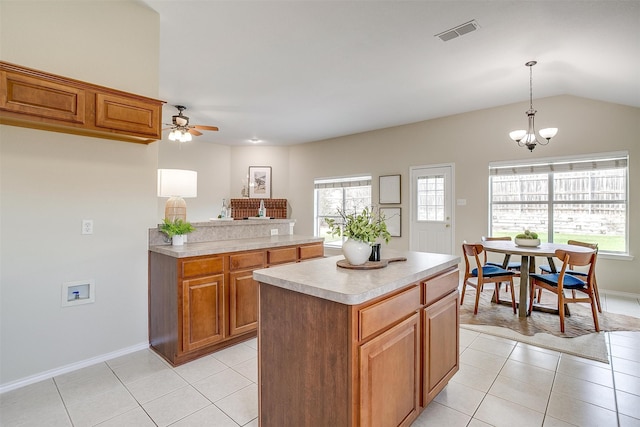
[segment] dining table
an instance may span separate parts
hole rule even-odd
[[[517,303],[519,317],[525,317],[528,315],[529,283],[529,274],[534,273],[536,268],[535,261],[535,257],[543,257],[547,258],[550,268],[553,273],[557,272],[554,261],[555,251],[559,249],[568,251],[589,253],[595,250],[585,247],[566,244],[541,242],[539,246],[522,246],[516,245],[514,241],[506,240],[493,240],[480,242],[487,252],[491,252],[504,254],[503,268],[506,268],[512,255],[521,256],[519,296]],[[551,309],[534,303],[533,310],[549,311],[557,314],[557,309]]]

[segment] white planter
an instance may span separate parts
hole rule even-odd
[[[346,260],[352,265],[361,265],[365,263],[369,258],[371,254],[371,247],[368,243],[353,239],[349,238],[343,244],[342,248],[343,254]]]
[[[533,247],[539,247],[541,242],[540,239],[521,239],[516,237],[515,240],[515,244],[518,246]]]
[[[184,244],[184,235],[174,235],[172,238],[172,245],[175,246],[180,246]]]

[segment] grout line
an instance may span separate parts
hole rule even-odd
[[[620,420],[620,416],[617,398],[617,391],[615,379],[615,369],[612,352],[611,343],[611,338],[609,332],[606,332],[607,336],[607,341],[611,370],[613,388],[614,396],[614,400],[616,412],[616,418],[619,427],[621,425]]]

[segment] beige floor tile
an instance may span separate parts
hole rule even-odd
[[[556,372],[609,387],[613,387],[613,375],[611,369],[607,369],[596,366],[577,360],[565,358],[561,358]]]
[[[0,395],[0,426],[30,426],[39,427],[44,425],[51,426],[71,426],[71,421],[64,406],[63,402],[52,379],[49,379],[1,394]]]
[[[242,344],[246,345],[256,350],[258,349],[258,343],[257,336],[246,341],[243,341]]]
[[[620,372],[637,377],[640,377],[640,354],[637,359],[638,360],[634,361],[612,357],[612,369],[616,372]]]
[[[214,357],[226,365],[230,367],[246,361],[253,358],[257,358],[257,351],[256,349],[246,345],[244,343],[240,343],[240,344],[220,350],[212,354],[212,357]]]
[[[619,413],[638,419],[640,419],[640,396],[628,393],[621,391],[616,391],[616,393],[618,408]]]
[[[147,403],[141,406],[158,426],[163,427],[169,425],[190,415],[212,404],[191,386],[187,386]]]
[[[244,376],[251,381],[255,383],[259,382],[258,381],[258,362],[256,357],[240,363],[234,366],[232,369]]]
[[[172,369],[170,366],[156,356],[147,352],[136,356],[132,356],[127,363],[119,363],[111,367],[118,377],[125,385],[136,381],[146,376],[152,375],[164,370]]]
[[[487,395],[480,406],[474,417],[493,426],[500,427],[512,427],[516,425],[520,427],[538,427],[542,425],[544,414],[518,404],[491,395]]]
[[[236,427],[239,425],[236,423],[216,406],[212,404],[190,415],[171,425],[171,427]]]
[[[640,378],[630,375],[619,372],[614,372],[615,387],[617,391],[618,390],[638,396],[640,396]]]
[[[226,370],[208,377],[192,384],[194,387],[208,399],[214,403],[250,385],[251,381],[242,375],[230,368],[226,369]]]
[[[553,384],[553,392],[562,394],[568,397],[603,407],[603,408],[615,411],[616,409],[615,394],[613,389],[605,386],[570,376],[558,373]]]
[[[477,419],[473,418],[469,423],[467,427],[492,427],[491,425]]]
[[[500,356],[471,348],[467,348],[460,356],[460,362],[485,370],[485,371],[497,374],[507,360],[506,356]]]
[[[640,351],[640,333],[637,337],[633,337],[628,335],[618,335],[612,334],[608,337],[610,337],[610,343],[612,344],[635,349]]]
[[[517,345],[509,357],[510,360],[514,360],[548,370],[555,371],[560,358],[559,354],[555,354],[533,350],[532,348]]]
[[[620,414],[619,417],[619,427],[640,427],[640,419],[635,418]]]
[[[559,358],[561,354],[560,352],[546,348],[538,347],[525,343],[518,342],[516,346],[516,347],[526,349],[532,350],[557,356]]]
[[[547,415],[552,417],[574,425],[583,427],[598,426],[617,426],[617,418],[615,412],[583,401],[571,398],[563,394],[552,392],[548,408],[547,409]]]
[[[449,408],[453,409],[464,414],[471,416],[475,413],[485,395],[485,393],[467,386],[458,382],[450,381],[448,385],[434,398],[434,401]]]
[[[544,420],[543,425],[543,427],[575,427],[575,425],[557,419],[547,415]]]
[[[137,363],[142,363],[146,361],[151,361],[160,360],[168,366],[170,366],[165,360],[151,349],[145,349],[131,353],[109,360],[106,362],[112,369],[116,367],[134,362]]]
[[[54,377],[54,380],[57,386],[63,386],[69,383],[83,381],[102,375],[107,374],[112,372],[108,365],[105,363],[100,363],[89,366],[64,374]]]
[[[485,335],[481,335],[481,336],[477,338],[469,345],[469,349],[477,350],[496,355],[502,357],[507,358],[513,350],[515,346],[515,342],[511,342],[508,340],[503,339],[501,340],[497,340],[489,338]]]
[[[489,394],[528,408],[541,413],[545,413],[550,389],[545,388],[539,388],[532,384],[528,383],[509,377],[498,375],[498,376],[489,391]]]
[[[76,404],[93,397],[122,387],[122,384],[112,371],[107,372],[91,377],[87,377],[71,382],[67,381],[57,385],[63,400],[66,405]]]
[[[188,382],[192,383],[228,369],[228,366],[211,356],[205,356],[175,368],[174,371]]]
[[[638,353],[639,353],[638,349],[628,347],[614,344],[610,345],[611,356],[614,357],[635,361],[638,360]]]
[[[469,346],[480,334],[479,332],[472,331],[460,328],[459,343],[459,345],[461,350]]]
[[[532,385],[541,390],[545,390],[546,394],[550,393],[553,382],[555,376],[555,372],[524,363],[509,358],[500,372],[499,375],[512,378]]]
[[[487,392],[497,376],[497,372],[488,372],[480,368],[462,363],[461,362],[459,371],[453,376],[451,380],[483,392]]]
[[[417,419],[413,422],[412,427],[425,427],[436,426],[459,427],[466,427],[470,420],[470,416],[457,411],[451,408],[434,401],[429,404],[429,405]]]
[[[611,364],[609,363],[603,363],[603,362],[580,357],[573,355],[565,354],[561,354],[561,358],[565,359],[569,359],[575,361],[588,364],[608,370],[612,369],[611,368]]]
[[[127,388],[137,401],[141,404],[149,402],[183,387],[189,384],[173,370],[162,370],[154,374],[146,376],[136,381],[130,383],[126,385]]]
[[[119,416],[117,416],[97,425],[99,427],[155,427],[156,425],[140,406]]]
[[[77,403],[66,406],[74,427],[91,426],[95,425],[115,417],[138,407],[138,404],[124,386],[119,387],[102,394],[94,396],[90,398]]]
[[[257,417],[251,421],[243,426],[246,427],[259,427],[259,418]]]
[[[240,390],[216,402],[215,405],[220,408],[223,412],[229,416],[237,423],[242,426],[246,424],[258,416],[258,389],[256,384],[252,384],[247,387]]]

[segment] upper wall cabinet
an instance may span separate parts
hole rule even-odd
[[[0,123],[17,126],[146,144],[161,139],[162,101],[120,91],[35,70],[0,61]]]

